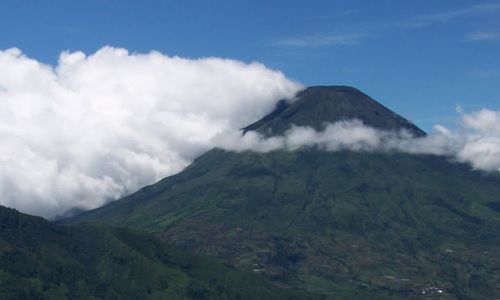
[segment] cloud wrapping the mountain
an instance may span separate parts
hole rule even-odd
[[[254,131],[249,131],[244,135],[239,131],[234,131],[229,134],[227,133],[214,137],[214,144],[221,148],[232,151],[250,151],[265,152],[283,149],[290,151],[299,150],[306,147],[314,147],[317,149],[325,151],[336,151],[345,149],[357,151],[373,151],[379,149],[383,139],[391,137],[393,135],[382,131],[366,126],[359,120],[349,120],[347,121],[340,121],[333,124],[325,124],[325,129],[319,132],[310,127],[304,126],[294,126],[282,136],[275,136],[266,138]]]
[[[292,96],[302,87],[277,71],[273,71],[258,63],[245,63],[233,60],[216,58],[189,59],[166,56],[160,53],[132,54],[123,49],[105,47],[88,56],[81,52],[65,52],[61,54],[58,65],[53,67],[27,57],[17,49],[0,51],[0,160],[0,204],[14,207],[24,212],[50,217],[64,212],[72,207],[93,208],[181,170],[195,157],[213,146],[212,138],[222,132],[247,125],[270,110],[278,99]]]
[[[436,125],[433,132],[424,137],[415,137],[407,130],[392,131],[376,129],[365,125],[359,120],[348,120],[325,124],[324,130],[319,131],[307,126],[293,126],[282,136],[266,138],[255,132],[248,132],[243,136],[238,132],[216,136],[214,144],[221,148],[233,151],[253,151],[264,152],[282,149],[290,151],[313,147],[318,150],[329,151],[349,150],[374,152],[397,151],[413,154],[425,154],[445,156],[454,161],[468,163],[475,169],[490,171],[500,170],[500,112],[483,109],[482,111],[466,114],[461,114],[461,128],[455,133],[442,126]]]

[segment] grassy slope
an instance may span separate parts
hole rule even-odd
[[[236,265],[262,273],[280,284],[303,287],[326,294],[357,291],[376,291],[380,293],[408,297],[436,287],[444,290],[449,298],[471,299],[498,295],[500,290],[500,263],[497,254],[500,249],[500,216],[499,211],[500,179],[470,170],[468,166],[449,162],[441,157],[387,153],[323,152],[313,151],[258,153],[235,153],[213,150],[201,157],[183,172],[146,188],[131,196],[82,215],[74,221],[98,221],[116,225],[146,229],[187,248],[196,247],[200,252],[224,258]]]
[[[68,227],[53,225],[41,218],[24,215],[10,209],[0,207],[0,299],[295,299],[300,299],[310,297],[278,288],[258,276],[228,267],[213,259],[187,254],[163,243],[142,232],[97,225],[81,225]]]

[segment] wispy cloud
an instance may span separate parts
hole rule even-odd
[[[466,35],[466,40],[469,41],[475,42],[490,41],[496,41],[500,40],[500,30],[493,30],[491,31],[480,31],[472,32]]]
[[[358,44],[363,36],[362,34],[354,33],[348,34],[321,35],[306,36],[285,38],[278,41],[274,44],[278,46],[293,47],[300,47],[302,48],[311,47],[342,46],[352,46]]]
[[[349,74],[355,74],[359,73],[359,70],[355,68],[345,67],[341,67],[334,69],[334,70],[340,73]]]
[[[459,18],[475,16],[500,12],[500,4],[483,4],[479,5],[475,5],[462,9],[451,10],[438,13],[422,15],[417,16],[413,18],[408,22],[404,24],[407,27],[425,27],[436,24],[449,22]]]
[[[485,70],[475,70],[468,72],[468,74],[474,77],[483,78],[493,78],[500,77],[500,69],[487,69]]]

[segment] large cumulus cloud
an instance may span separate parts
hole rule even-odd
[[[231,128],[239,128],[257,119],[272,108],[277,99],[293,96],[301,86],[259,63],[246,64],[238,61],[218,58],[189,59],[166,56],[160,53],[132,54],[123,49],[106,47],[88,56],[81,52],[63,52],[56,66],[49,66],[25,56],[18,49],[0,50],[0,204],[14,207],[24,212],[51,217],[74,207],[87,209],[96,207],[182,169],[197,155],[213,146],[212,137]]]

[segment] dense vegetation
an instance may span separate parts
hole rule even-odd
[[[221,150],[212,150],[199,158],[181,173],[163,180],[123,199],[77,217],[72,222],[99,222],[148,230],[163,239],[186,249],[197,249],[199,253],[213,255],[243,269],[263,274],[279,285],[302,288],[329,296],[364,298],[375,295],[408,298],[426,296],[462,299],[494,298],[500,296],[500,200],[500,178],[496,175],[472,171],[468,165],[451,162],[445,157],[397,153],[333,152],[317,151],[311,148],[293,152],[277,151],[266,153],[234,153]],[[426,135],[420,129],[355,89],[344,87],[314,87],[302,92],[294,103],[281,102],[271,114],[246,128],[270,135],[282,133],[292,124],[307,125],[319,129],[327,121],[357,118],[374,127],[395,130],[405,128],[419,136]]]
[[[477,172],[471,172],[468,166],[448,162],[445,158],[394,153],[315,152],[232,153],[214,149],[200,158],[183,172],[144,189],[129,197],[81,216],[78,221],[94,220],[122,226],[142,228],[158,233],[164,239],[226,259],[236,265],[263,273],[280,283],[333,293],[338,289],[337,283],[348,284],[353,288],[387,292],[394,295],[414,295],[435,287],[461,298],[491,297],[498,292],[500,262],[497,254],[500,249],[500,215],[495,205],[499,204],[500,180]]]
[[[230,268],[213,259],[192,255],[174,248],[156,240],[142,232],[96,225],[81,225],[69,227],[54,225],[40,218],[28,216],[11,209],[0,207],[0,299],[246,299],[307,299],[309,296],[281,289],[267,282],[259,276]]]

